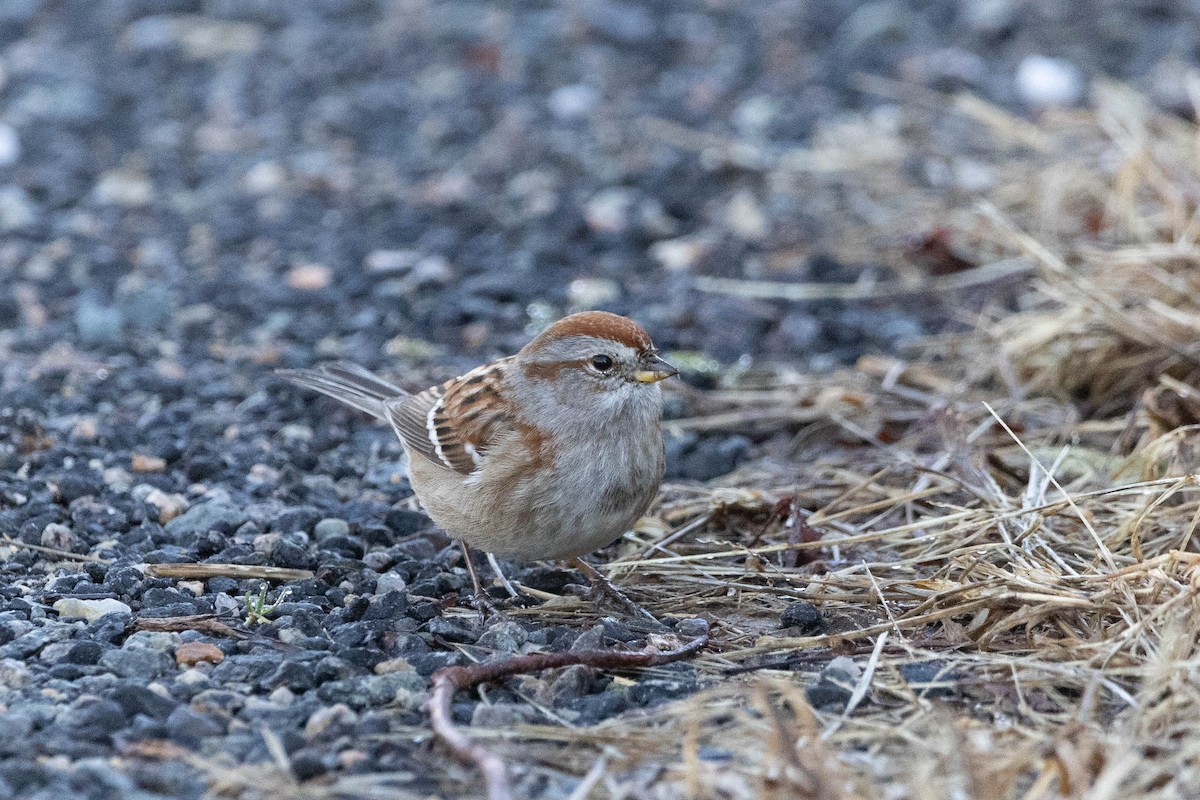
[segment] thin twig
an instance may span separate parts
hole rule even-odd
[[[732,295],[740,297],[798,301],[844,300],[848,301],[890,298],[905,295],[936,294],[979,286],[1033,273],[1036,269],[1032,262],[1022,257],[998,261],[951,275],[910,282],[815,283],[764,281],[700,276],[695,279],[695,288],[703,292]]]
[[[1069,493],[1064,489],[1051,470],[1048,470],[1000,416],[991,405],[985,402],[983,405],[1032,462],[1040,468],[1074,511],[1094,541],[1108,568],[1112,571],[1116,569],[1116,565],[1111,553],[1089,520]]]
[[[489,800],[512,800],[513,796],[508,780],[505,762],[486,747],[474,743],[452,723],[451,704],[455,691],[498,680],[505,677],[579,664],[598,669],[629,670],[662,665],[690,657],[707,645],[709,635],[705,633],[682,646],[667,650],[652,649],[669,641],[665,636],[650,635],[647,649],[635,652],[603,650],[585,650],[554,653],[534,653],[493,662],[440,668],[431,677],[433,692],[428,704],[432,729],[435,735],[447,744],[459,760],[475,765],[484,776]]]
[[[168,563],[146,565],[145,572],[148,576],[154,577],[180,579],[206,579],[216,577],[227,577],[239,579],[259,579],[285,582],[310,579],[315,576],[311,570],[249,565],[210,563]]]
[[[212,635],[240,639],[250,638],[250,634],[238,630],[220,621],[212,614],[200,614],[174,617],[152,618],[143,617],[136,620],[133,626],[138,630],[164,632],[198,631]]]
[[[4,545],[16,547],[55,556],[68,560],[105,564],[112,563],[112,560],[86,554],[79,554],[64,550],[27,543],[20,540],[14,539],[7,535],[3,535],[0,540]]]

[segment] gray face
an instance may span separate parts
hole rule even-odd
[[[651,351],[641,352],[619,342],[591,336],[570,336],[547,344],[532,353],[524,353],[518,357],[519,373],[531,384],[542,388],[537,394],[522,392],[531,410],[530,421],[545,427],[558,427],[567,421],[555,419],[556,414],[568,413],[572,422],[578,422],[577,413],[585,412],[595,425],[604,425],[624,415],[657,417],[661,406],[661,391],[656,382],[675,372]]]
[[[635,374],[638,369],[640,359],[637,353],[628,347],[586,337],[576,337],[579,341],[570,348],[577,356],[575,360],[580,363],[575,368],[583,377],[585,381],[597,386],[611,389],[622,382],[636,383]]]

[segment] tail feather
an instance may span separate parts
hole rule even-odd
[[[410,394],[401,388],[375,375],[359,365],[349,362],[335,362],[312,369],[288,370],[277,370],[276,374],[295,384],[320,392],[380,419],[386,419],[385,402]]]

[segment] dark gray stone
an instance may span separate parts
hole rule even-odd
[[[68,735],[90,741],[107,741],[127,724],[127,716],[123,708],[115,701],[96,698],[89,698],[80,700],[62,713],[55,722],[55,726]]]
[[[245,521],[245,513],[234,505],[214,500],[210,500],[193,506],[181,515],[169,521],[164,528],[167,532],[178,539],[194,536],[216,529],[222,532],[230,533]]]
[[[353,708],[361,708],[385,705],[395,700],[398,690],[412,693],[424,691],[427,687],[426,680],[415,672],[398,672],[381,675],[374,675],[329,682],[320,686],[317,691],[317,696],[326,703],[344,703]]]
[[[189,747],[198,747],[205,739],[223,735],[226,729],[225,725],[216,715],[202,714],[187,706],[179,706],[168,717],[165,724],[171,740]]]
[[[166,653],[142,649],[114,649],[106,652],[101,656],[98,662],[100,666],[122,678],[156,679],[174,670],[175,666],[174,660]]]
[[[140,714],[159,720],[165,720],[179,704],[174,700],[161,696],[140,683],[121,681],[108,692],[108,698],[120,705],[124,713],[130,717]]]
[[[806,601],[792,601],[780,615],[780,623],[781,627],[797,629],[797,635],[816,635],[826,630],[826,622],[818,607]]]

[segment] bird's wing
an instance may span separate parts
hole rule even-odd
[[[288,370],[277,370],[276,374],[294,383],[320,392],[378,418],[385,418],[385,404],[410,396],[405,390],[386,381],[357,364],[342,361],[322,365],[314,369]]]
[[[387,418],[410,451],[464,475],[469,475],[482,467],[488,448],[502,435],[514,429],[503,395],[502,376],[510,358],[479,367],[464,375],[411,396],[395,400],[387,404]]]

